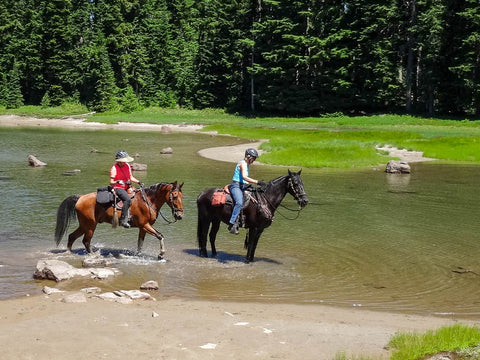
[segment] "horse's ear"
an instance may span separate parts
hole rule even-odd
[[[179,189],[181,189],[184,184],[184,182],[183,182],[179,185]]]
[[[292,173],[289,168],[288,171],[289,176],[292,176]]]
[[[298,173],[298,175],[301,175],[302,169],[300,169]]]

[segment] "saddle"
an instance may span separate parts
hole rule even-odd
[[[115,206],[116,210],[121,210],[123,207],[123,202],[115,193],[112,186],[107,186],[105,187],[97,188],[97,193],[96,198],[96,202],[106,207],[111,207]],[[129,193],[130,199],[134,197],[135,193],[130,187],[127,191],[128,195]]]
[[[228,205],[233,207],[234,203],[233,199],[230,194],[229,186],[231,185],[227,185],[223,188],[217,188],[215,192],[213,193],[211,202],[212,206],[217,206]],[[239,227],[243,227],[245,223],[244,214],[244,210],[249,204],[252,198],[253,198],[251,194],[252,190],[248,188],[244,190],[243,204],[240,212],[238,222],[239,220]]]

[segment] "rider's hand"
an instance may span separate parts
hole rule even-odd
[[[141,187],[145,186],[144,185],[144,183],[142,182],[138,182],[138,185]]]
[[[131,181],[129,179],[126,183],[127,185],[131,185]]]
[[[124,181],[122,180],[117,180],[116,183],[120,185],[125,185]]]
[[[257,185],[261,187],[265,186],[266,185],[265,181],[261,180],[258,180]]]

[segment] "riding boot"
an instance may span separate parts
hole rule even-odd
[[[125,228],[130,228],[130,224],[128,222],[128,212],[130,205],[129,201],[127,204],[125,201],[122,210],[121,217],[120,221],[122,226]]]
[[[239,234],[239,230],[238,221],[235,221],[235,223],[230,223],[228,227],[228,231],[232,234],[237,235]]]

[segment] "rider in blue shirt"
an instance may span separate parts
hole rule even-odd
[[[238,162],[235,168],[230,187],[231,196],[234,202],[234,206],[231,217],[229,222],[228,231],[233,234],[237,235],[239,232],[238,217],[243,205],[243,192],[245,188],[249,183],[253,184],[257,184],[260,186],[264,186],[265,182],[261,180],[256,180],[249,177],[249,166],[255,161],[258,156],[258,152],[254,148],[250,148],[245,151],[245,155],[244,159]]]

